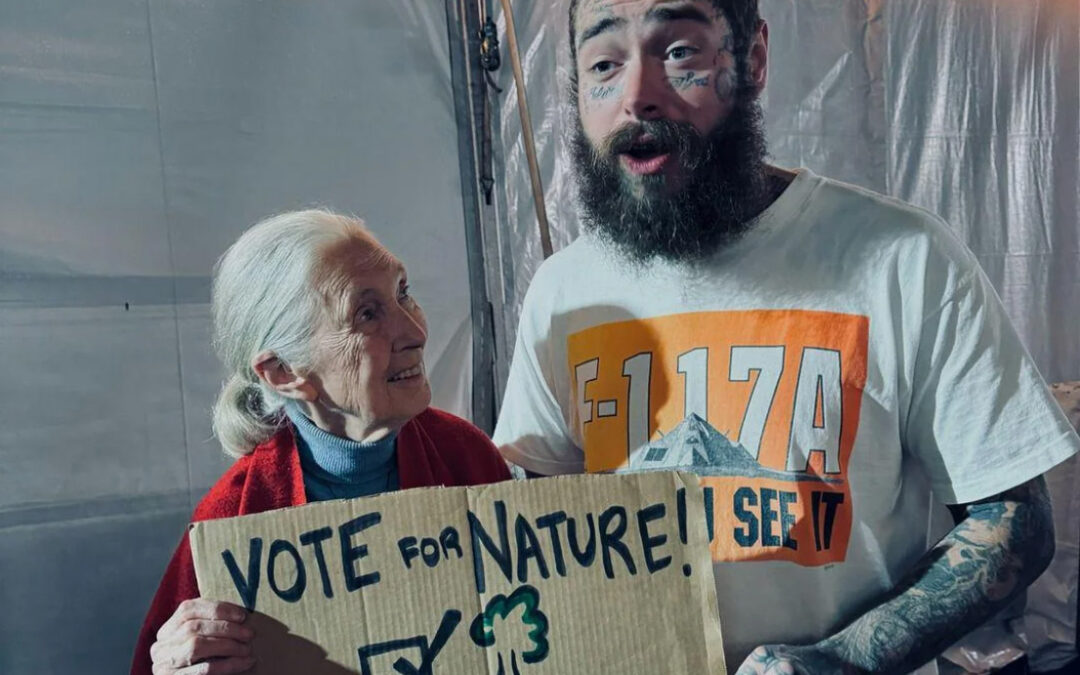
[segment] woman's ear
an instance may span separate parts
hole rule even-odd
[[[312,383],[306,378],[296,372],[272,351],[266,350],[255,356],[250,364],[257,377],[265,384],[282,396],[291,399],[312,402],[318,399],[318,392]]]

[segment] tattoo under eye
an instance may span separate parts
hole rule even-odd
[[[679,77],[668,77],[668,81],[676,91],[685,91],[694,88],[709,86],[709,78],[708,74],[699,74],[693,71],[691,71]]]
[[[624,86],[620,85],[596,85],[583,90],[584,101],[585,105],[591,108],[607,105],[611,102],[617,100],[622,94]]]

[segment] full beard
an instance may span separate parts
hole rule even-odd
[[[645,263],[657,258],[673,262],[699,262],[741,237],[772,199],[765,162],[766,146],[761,109],[755,97],[742,90],[728,118],[703,137],[691,124],[663,120],[645,121],[621,127],[608,136],[599,148],[595,148],[585,136],[578,114],[571,145],[585,227],[615,247],[634,262]],[[670,161],[679,162],[679,175],[675,181],[665,174],[630,176],[623,168],[618,157],[642,134],[650,134],[659,148],[672,154]]]

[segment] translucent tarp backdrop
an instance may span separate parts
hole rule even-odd
[[[1080,280],[1080,1],[1064,0],[761,0],[761,13],[770,25],[769,79],[764,101],[771,156],[778,165],[809,168],[820,174],[895,196],[942,215],[977,255],[1044,376],[1051,382],[1080,379],[1080,341],[1077,337]],[[570,125],[566,84],[571,66],[566,33],[567,1],[516,0],[513,7],[554,249],[567,245],[580,233],[565,141]],[[504,66],[498,76],[500,125],[496,146],[506,168],[499,185],[496,273],[489,274],[490,291],[504,306],[500,357],[508,360],[522,298],[542,256],[510,67]],[[1077,563],[1077,535],[1080,530],[1080,474],[1075,460],[1048,476],[1058,513],[1058,558],[1032,591],[1026,621],[1010,625],[1025,636],[1037,664],[1049,667],[1075,656]],[[955,655],[972,666],[989,663],[982,655]],[[998,636],[989,643],[1023,644],[1023,638]],[[505,36],[505,19],[499,12],[500,33]]]
[[[0,623],[0,673],[14,675],[126,673],[142,616],[195,502],[226,466],[210,433],[210,406],[223,378],[209,345],[209,277],[213,262],[247,225],[274,212],[317,204],[357,213],[403,261],[429,322],[427,361],[437,405],[467,416],[471,373],[470,304],[445,3],[426,0],[215,1],[211,0],[0,0],[0,360],[6,372],[0,387]]]

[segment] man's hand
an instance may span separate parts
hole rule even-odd
[[[763,645],[755,649],[742,664],[735,675],[816,675],[831,674],[856,675],[864,672],[842,662],[831,655],[813,646]]]

